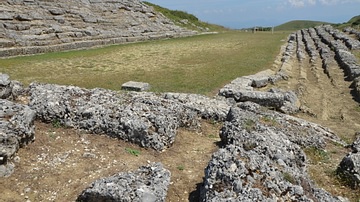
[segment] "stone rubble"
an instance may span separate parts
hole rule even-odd
[[[313,39],[307,30],[301,30],[303,37],[303,41],[306,47],[307,48],[305,48],[310,57],[310,62],[313,63],[315,62],[319,55],[319,54],[317,50]]]
[[[325,139],[337,142],[342,142],[332,132],[317,125],[287,115],[279,114],[276,112],[263,110],[260,106],[254,103],[245,102],[231,108],[226,121],[220,133],[221,140],[226,145],[214,154],[205,171],[205,178],[204,185],[201,192],[202,201],[310,201],[314,200],[323,201],[343,201],[343,199],[331,196],[329,193],[321,189],[316,188],[310,180],[306,171],[306,157],[301,147],[314,147],[322,150],[326,144]]]
[[[234,80],[229,84],[225,85],[219,92],[219,95],[228,98],[233,98],[237,102],[243,102],[250,101],[261,105],[266,107],[270,107],[274,108],[283,112],[292,114],[298,112],[299,106],[298,108],[297,97],[293,92],[289,91],[285,92],[275,89],[271,89],[266,92],[262,91],[258,91],[254,88],[264,87],[268,85],[274,76],[274,72],[270,70],[266,70],[253,75],[240,77]]]
[[[354,143],[349,146],[353,150],[343,158],[339,165],[337,169],[337,173],[339,177],[340,176],[343,181],[354,189],[356,189],[360,188],[360,138],[357,138],[357,139]]]
[[[29,106],[37,112],[37,118],[47,123],[59,122],[63,125],[74,128],[97,134],[106,134],[113,137],[138,144],[143,147],[153,148],[158,151],[161,151],[172,145],[175,140],[176,132],[179,127],[184,127],[192,129],[198,129],[200,125],[200,118],[224,121],[229,106],[226,101],[207,98],[199,95],[175,94],[170,93],[162,95],[157,95],[153,93],[118,93],[113,91],[102,89],[82,89],[78,87],[34,83],[29,86],[30,100]]]
[[[360,92],[358,86],[359,79],[357,79],[360,75],[360,64],[356,57],[352,54],[351,50],[355,50],[357,46],[358,42],[346,34],[334,28],[330,25],[324,25],[313,28],[300,30],[292,34],[289,38],[294,38],[293,35],[295,35],[296,41],[296,55],[300,63],[305,58],[304,49],[307,52],[311,63],[315,61],[320,56],[322,63],[322,67],[325,73],[331,81],[332,83],[336,83],[332,77],[330,67],[334,62],[338,63],[340,68],[344,69],[346,75],[346,79],[353,82],[352,86],[354,94],[353,93],[355,100],[360,100]],[[291,72],[291,68],[286,68],[285,62],[281,67],[279,72],[283,75],[287,75],[287,71]],[[294,46],[291,41],[290,46]],[[285,53],[282,55],[288,55],[291,56]],[[316,68],[315,66],[311,68]]]
[[[202,95],[193,94],[177,93],[165,93],[161,95],[165,99],[173,100],[182,104],[186,108],[196,112],[202,119],[215,121],[222,122],[226,119],[226,116],[230,107],[233,103],[232,100],[224,99],[221,97],[210,98]]]
[[[170,171],[164,168],[161,163],[152,163],[148,165],[140,167],[138,170],[131,172],[121,173],[105,178],[99,179],[94,182],[80,194],[76,201],[81,202],[115,201],[152,202],[165,202],[166,197],[171,175]]]
[[[355,35],[358,40],[360,40],[360,31],[351,27],[347,27],[343,29],[343,31],[349,33],[351,35]]]
[[[332,32],[333,34],[335,29],[331,26],[329,25],[325,25],[327,26],[320,26],[315,28],[322,41],[331,48],[334,49],[336,59],[339,64],[339,66],[345,70],[346,75],[347,75],[349,80],[353,80],[357,77],[360,76],[360,66],[356,58],[342,42],[341,40],[335,40],[331,34]]]
[[[270,83],[275,83],[280,80],[287,80],[289,76],[288,73],[292,66],[291,62],[292,56],[294,52],[297,52],[297,56],[298,55],[303,53],[298,52],[299,48],[299,47],[296,45],[300,43],[296,43],[301,39],[297,38],[297,37],[296,33],[293,33],[289,35],[286,46],[281,47],[282,54],[280,67],[279,65],[278,69],[279,69],[273,76],[269,78]]]
[[[15,155],[19,148],[24,146],[31,142],[35,139],[35,128],[33,123],[35,119],[35,111],[31,110],[28,106],[14,103],[8,100],[0,99],[0,177],[4,177],[11,175],[14,169],[14,165],[12,162]]]
[[[175,139],[177,128],[181,126],[198,126],[198,120],[195,113],[170,100],[161,99],[153,93],[137,94],[128,93],[122,94],[113,91],[102,89],[94,89],[90,90],[72,86],[63,86],[47,84],[40,84],[34,83],[30,85],[30,101],[29,106],[37,112],[37,118],[45,122],[52,122],[57,121],[66,126],[97,134],[104,134],[127,141],[138,144],[143,147],[147,147],[152,148],[158,151],[161,151],[172,145]]]
[[[298,30],[296,33],[296,37],[297,41],[296,40],[297,45],[297,49],[296,51],[298,60],[301,62],[302,61],[305,59],[305,52],[304,54],[305,47],[303,42],[302,44],[303,40],[303,34],[302,30]]]
[[[19,82],[14,80],[10,80],[10,79],[9,75],[0,73],[0,99],[5,99],[14,100],[20,95],[24,93],[24,89],[22,84]]]

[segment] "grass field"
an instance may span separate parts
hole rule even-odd
[[[240,76],[251,74],[270,67],[289,33],[279,32],[272,34],[268,32],[254,34],[235,31],[230,31],[217,34],[202,35],[184,38],[112,46],[94,49],[45,54],[34,56],[26,56],[4,59],[0,59],[0,72],[9,74],[11,78],[22,82],[26,85],[34,81],[41,82],[71,85],[89,88],[98,87],[119,90],[122,84],[130,80],[150,83],[154,92],[181,92],[205,94],[210,95],[227,83]]]

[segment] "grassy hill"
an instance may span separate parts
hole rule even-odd
[[[219,31],[226,30],[226,28],[222,26],[208,23],[200,21],[197,17],[193,15],[183,11],[175,10],[171,10],[149,2],[145,1],[142,2],[146,4],[153,7],[156,11],[161,13],[165,16],[173,21],[176,25],[187,28],[188,29],[199,31]]]
[[[360,27],[360,15],[352,17],[349,21],[341,24],[337,24],[336,26],[339,30],[340,29],[347,27],[354,27],[358,28],[359,25]]]
[[[278,31],[287,31],[298,30],[306,28],[314,27],[323,24],[332,24],[332,23],[317,21],[299,20],[294,20],[275,27],[275,30]]]
[[[353,26],[360,25],[360,15],[356,16],[350,19],[350,20],[347,22]]]

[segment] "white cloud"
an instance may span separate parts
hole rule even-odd
[[[335,5],[341,3],[341,4],[350,3],[360,3],[360,0],[287,0],[287,1],[290,5],[294,7],[301,8],[309,5],[312,6],[317,4],[318,3],[322,4],[323,5]]]
[[[311,5],[315,5],[316,4],[316,0],[308,0],[308,3]]]
[[[314,5],[316,4],[316,0],[288,0],[288,4],[289,2],[291,6],[295,7],[300,8],[304,7],[308,5]],[[322,1],[327,1],[325,0],[319,0]]]
[[[334,5],[338,3],[339,2],[341,1],[337,0],[319,0],[321,4],[328,5]]]
[[[288,2],[289,2],[291,6],[296,7],[300,7],[298,8],[303,7],[305,6],[305,4],[304,0],[288,0]]]

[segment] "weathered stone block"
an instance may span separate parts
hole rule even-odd
[[[152,202],[164,202],[166,198],[168,187],[170,183],[170,176],[171,174],[169,170],[165,169],[161,163],[152,163],[152,164],[145,166],[140,167],[139,169],[133,172],[124,173],[120,173],[116,175],[106,178],[100,179],[92,183],[90,187],[83,191],[83,193],[79,196],[77,200],[78,202],[85,201],[124,201],[145,202],[143,201]]]
[[[124,83],[121,88],[123,90],[134,91],[138,91],[138,92],[142,91],[146,91],[150,89],[150,84],[141,82],[130,81],[125,83]]]

